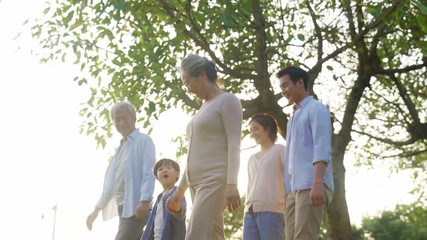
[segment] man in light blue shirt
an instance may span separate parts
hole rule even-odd
[[[287,98],[289,102],[294,103],[294,112],[288,123],[287,127],[284,178],[286,193],[287,195],[285,213],[285,234],[287,240],[299,240],[318,239],[324,207],[328,205],[332,198],[334,188],[331,161],[331,137],[332,133],[330,113],[327,107],[308,94],[308,73],[299,67],[289,67],[278,72],[277,76],[279,80],[283,96]]]
[[[150,204],[153,196],[155,180],[152,170],[155,162],[155,148],[152,139],[147,135],[142,133],[135,127],[136,121],[136,112],[134,106],[126,102],[119,102],[114,105],[111,110],[111,117],[117,130],[123,137],[119,146],[114,156],[107,169],[104,181],[103,191],[99,200],[91,214],[87,218],[86,224],[89,230],[92,230],[92,225],[98,214],[102,209],[104,220],[107,220],[115,216],[119,215],[119,229],[117,234],[115,240],[139,240],[148,217]]]

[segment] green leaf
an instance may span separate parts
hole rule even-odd
[[[106,36],[107,35],[109,41],[112,41],[114,38],[114,36],[111,30],[105,28],[103,32]]]
[[[427,15],[427,5],[422,4],[420,1],[415,1],[417,6],[421,11],[422,14]]]
[[[121,2],[113,2],[112,4],[115,9],[119,10],[123,10],[125,6],[125,3]]]
[[[80,69],[80,71],[83,71],[85,69],[86,63],[82,63]]]
[[[224,25],[225,26],[227,27],[228,26],[230,22],[230,18],[228,13],[221,13],[219,16],[221,21]]]
[[[156,110],[156,104],[154,102],[150,101],[149,104],[149,109],[151,112],[155,112]]]
[[[81,86],[84,84],[87,84],[87,79],[85,78],[83,78],[78,81],[78,85]]]
[[[69,24],[69,23],[71,20],[74,14],[74,11],[70,11],[66,17],[64,18],[63,23],[67,28]]]
[[[45,15],[50,11],[50,6],[49,6],[45,8],[43,12],[44,16]]]
[[[284,44],[285,46],[290,45],[288,44],[292,41],[293,37],[292,35],[289,35],[288,38],[285,39]]]

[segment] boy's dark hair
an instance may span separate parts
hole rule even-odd
[[[260,113],[256,114],[251,118],[250,123],[254,121],[255,122],[259,124],[265,129],[269,128],[269,137],[274,143],[277,139],[277,135],[278,129],[277,123],[274,117],[270,115],[263,113]]]
[[[177,162],[171,159],[165,158],[163,158],[155,163],[153,170],[153,172],[157,179],[157,173],[158,169],[162,166],[172,166],[178,173],[180,172],[180,168]]]
[[[298,67],[291,66],[289,67],[288,67],[279,71],[276,75],[277,78],[280,78],[285,75],[289,75],[289,76],[293,83],[295,83],[300,79],[304,80],[303,81],[305,90],[308,90],[308,73],[304,70]]]

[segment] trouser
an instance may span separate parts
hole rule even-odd
[[[128,218],[121,217],[123,208],[123,206],[118,206],[119,216],[120,216],[119,221],[119,226],[118,231],[116,235],[115,240],[138,240],[142,237],[143,229],[146,223],[146,219],[137,219],[134,214],[132,217]]]
[[[268,212],[253,212],[251,207],[249,211],[245,213],[244,219],[243,232],[243,240],[284,240],[284,216],[282,213]]]
[[[223,219],[223,212],[226,206],[226,184],[218,181],[209,181],[207,182],[201,183],[194,186],[190,186],[191,193],[193,201],[193,206],[186,236],[186,240],[224,240]]]
[[[324,210],[332,200],[333,192],[324,185],[324,191],[326,199],[326,203],[322,206],[314,207],[310,205],[310,189],[300,190],[292,192],[287,196],[285,212],[285,230],[286,240],[317,240],[319,237],[320,228],[322,219],[323,212]]]

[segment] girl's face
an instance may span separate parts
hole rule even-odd
[[[269,137],[269,129],[264,127],[255,121],[252,121],[250,124],[250,132],[251,136],[255,141],[256,143],[261,145],[268,142],[271,142],[271,140]]]

